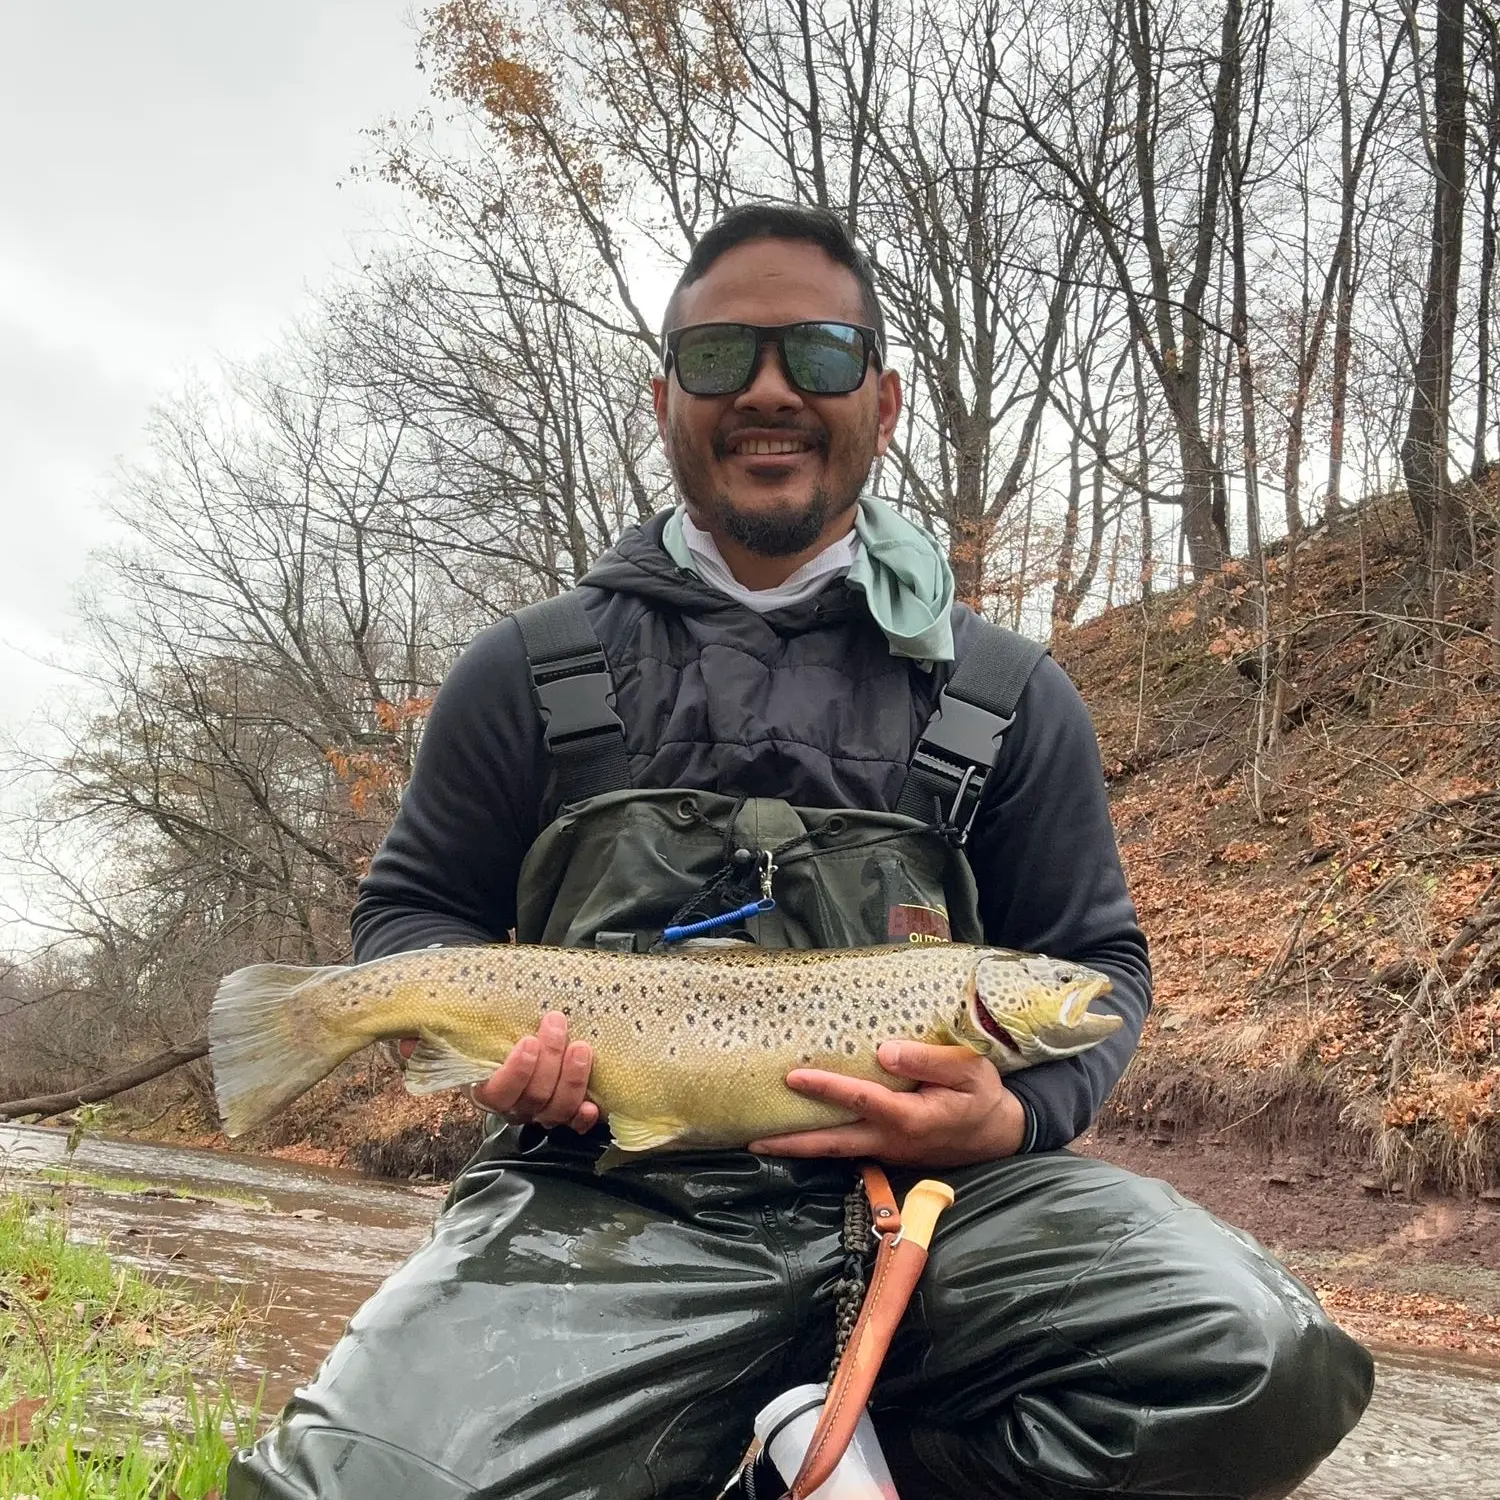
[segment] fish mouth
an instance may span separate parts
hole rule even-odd
[[[1091,1013],[1090,1008],[1093,1000],[1111,991],[1112,983],[1105,975],[1096,975],[1070,985],[1058,1008],[1058,1018],[1066,1027],[1080,1026]],[[1014,1032],[990,1011],[976,990],[972,998],[972,1017],[982,1033],[1014,1056],[1022,1056],[1025,1050]]]

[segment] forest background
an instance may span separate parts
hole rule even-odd
[[[1500,188],[1500,13],[1477,0],[1181,4],[1136,0],[700,0],[454,0],[423,13],[419,46],[432,108],[370,132],[367,172],[397,188],[407,212],[379,255],[332,285],[272,355],[183,390],[156,413],[149,456],[123,476],[113,500],[121,535],[79,603],[86,692],[55,748],[10,747],[6,853],[39,941],[0,972],[0,1099],[60,1090],[197,1038],[218,976],[249,961],[341,961],[354,888],[393,812],[436,685],[466,639],[498,615],[574,583],[622,529],[671,503],[647,392],[661,347],[650,310],[698,235],[729,204],[766,196],[823,204],[843,215],[871,254],[908,405],[875,487],[945,539],[962,595],[991,616],[1050,641],[1095,711],[1131,881],[1156,950],[1159,1004],[1145,1048],[1112,1107],[1162,1132],[1199,1118],[1338,1138],[1394,1178],[1482,1189],[1500,1168],[1500,754],[1500,503],[1493,303]],[[206,1072],[180,1072],[208,1109]]]

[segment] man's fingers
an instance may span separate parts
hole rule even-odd
[[[489,1079],[473,1087],[471,1098],[480,1106],[497,1114],[508,1115],[513,1112],[532,1078],[540,1050],[538,1038],[527,1037],[520,1040],[511,1050],[502,1066]]]
[[[567,1048],[567,1018],[560,1013],[552,1012],[543,1016],[536,1033],[539,1049],[530,1079],[516,1104],[517,1112],[534,1119],[549,1105],[558,1084]]]
[[[978,1075],[978,1065],[992,1067],[971,1048],[958,1045],[934,1045],[908,1041],[889,1041],[881,1044],[878,1050],[878,1061],[887,1072],[906,1079],[953,1088],[970,1088]]]
[[[840,1074],[811,1069],[796,1069],[787,1075],[786,1082],[796,1092],[834,1104],[862,1118],[894,1123],[905,1118],[903,1106],[909,1102],[910,1096],[888,1088],[881,1084]]]
[[[549,1128],[574,1121],[585,1103],[593,1059],[592,1050],[588,1043],[574,1042],[567,1047],[563,1057],[556,1085],[544,1106],[535,1116],[536,1123]]]

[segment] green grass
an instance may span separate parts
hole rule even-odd
[[[0,1194],[0,1495],[41,1500],[166,1500],[198,1500],[220,1486],[230,1450],[252,1438],[257,1412],[230,1392],[225,1373],[250,1321],[241,1307],[223,1308],[193,1302],[131,1267],[114,1264],[104,1248],[68,1242],[64,1213],[40,1200]],[[6,1416],[19,1402],[39,1399],[28,1442],[18,1446]]]
[[[159,1194],[165,1192],[176,1198],[222,1203],[268,1206],[265,1196],[248,1190],[219,1187],[207,1189],[168,1186],[159,1181],[150,1181],[82,1171],[73,1167],[47,1166],[30,1175],[39,1181],[70,1187],[121,1195]]]

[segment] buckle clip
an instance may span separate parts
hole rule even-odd
[[[587,735],[618,729],[623,735],[623,723],[612,707],[613,683],[603,652],[598,650],[538,668],[535,680],[535,691],[544,719],[544,737],[549,749]]]
[[[960,848],[967,842],[989,776],[999,752],[1005,731],[1014,723],[1015,715],[1001,716],[949,694],[946,689],[940,694],[938,707],[913,753],[911,763],[953,790],[952,801],[942,825],[944,833]]]

